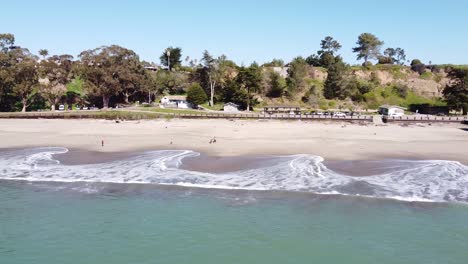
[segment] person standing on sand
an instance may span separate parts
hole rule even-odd
[[[102,147],[104,147],[104,140],[102,138],[101,143]]]

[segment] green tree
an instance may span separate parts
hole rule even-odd
[[[46,49],[40,49],[39,51],[39,55],[43,57],[43,59],[44,61],[49,54],[48,50]]]
[[[404,49],[398,48],[387,48],[386,50],[385,48],[384,55],[386,56],[384,60],[381,60],[380,56],[379,59],[379,63],[382,64],[391,64],[395,63],[401,65],[403,65],[406,60],[406,57]],[[385,63],[381,63],[382,61],[387,62]]]
[[[128,57],[128,58],[124,64],[119,69],[119,79],[122,90],[122,93],[124,97],[124,103],[128,105],[130,102],[130,97],[142,91],[144,85],[147,85],[148,77],[145,69],[143,65],[139,60],[137,56]]]
[[[102,98],[103,108],[107,109],[109,105],[109,101],[111,97],[117,95],[123,91],[124,87],[122,83],[123,77],[121,74],[126,68],[131,67],[134,60],[139,60],[138,56],[133,51],[116,45],[104,46],[91,50],[83,51],[79,56],[81,60],[81,75],[85,82],[85,89],[91,94]]]
[[[203,65],[201,69],[201,74],[206,77],[206,83],[208,84],[210,93],[210,106],[214,106],[215,90],[217,86],[223,87],[228,79],[227,76],[228,72],[228,68],[232,67],[233,63],[227,59],[225,55],[222,55],[215,59],[209,52],[205,50],[203,54],[202,61]]]
[[[208,99],[208,97],[206,93],[199,83],[194,83],[188,88],[187,93],[187,101],[195,105],[200,105],[205,103]]]
[[[160,57],[161,64],[167,67],[168,67],[169,72],[170,71],[175,68],[180,67],[181,63],[182,51],[182,49],[178,47],[168,47],[168,48],[164,50],[164,51]]]
[[[316,54],[312,54],[305,59],[306,63],[310,65],[311,66],[318,67],[322,67],[323,65],[322,66],[321,56],[320,56]]]
[[[346,67],[340,58],[333,64],[328,68],[328,74],[324,84],[324,97],[328,99],[332,99],[337,98],[344,99],[345,95],[344,90],[344,76],[346,71]]]
[[[55,107],[58,103],[61,97],[66,94],[67,90],[66,86],[72,77],[71,70],[72,72],[72,61],[73,57],[70,55],[63,55],[59,56],[52,56],[46,60],[42,60],[39,66],[39,84],[39,92],[44,99],[48,102],[50,106],[52,111],[55,111]]]
[[[247,95],[246,110],[249,112],[253,101],[251,92],[256,92],[260,89],[262,80],[262,71],[258,64],[254,61],[248,68],[240,67],[239,72],[236,78],[236,80],[240,86],[240,89],[244,89]]]
[[[340,43],[336,40],[332,39],[334,38],[330,36],[328,36],[321,40],[321,50],[317,53],[320,55],[324,53],[328,53],[332,55],[333,55],[342,47]]]
[[[448,74],[450,81],[447,85],[443,91],[443,95],[448,105],[454,109],[462,109],[464,115],[466,115],[468,110],[468,69],[456,68],[451,70]]]
[[[25,112],[27,107],[31,104],[34,97],[35,97],[38,80],[37,67],[36,63],[37,58],[26,49],[14,45],[15,43],[15,37],[11,34],[0,34],[0,109],[10,111],[14,109],[14,105],[18,100],[21,101],[22,107],[22,111]]]
[[[269,88],[267,92],[267,96],[272,97],[280,97],[283,95],[285,87],[286,87],[286,83],[285,79],[280,76],[277,72],[271,71],[268,76],[268,79],[267,84]]]
[[[358,46],[352,49],[354,53],[355,51],[358,55],[357,56],[357,60],[364,59],[364,63],[367,63],[369,59],[376,59],[380,54],[380,49],[384,42],[379,40],[376,36],[370,33],[362,33],[358,38],[357,44]]]
[[[299,92],[304,91],[307,85],[306,78],[308,75],[308,66],[305,60],[301,57],[297,57],[289,64],[287,81],[287,85],[290,93],[293,95]]]
[[[273,59],[271,62],[265,63],[261,66],[266,67],[284,67],[284,61],[280,59]]]
[[[307,65],[308,64],[312,66],[323,67],[327,68],[332,64],[335,62],[335,53],[342,47],[340,43],[336,40],[335,40],[330,36],[328,36],[324,38],[326,39],[321,40],[321,50],[318,51],[317,54],[313,54],[310,56],[306,58]]]
[[[22,112],[26,112],[26,108],[31,104],[35,94],[37,93],[38,79],[38,75],[36,62],[36,58],[27,51],[26,49],[16,48],[15,51],[18,62],[17,64],[13,66],[14,77],[13,80],[13,93],[20,98],[22,106]]]

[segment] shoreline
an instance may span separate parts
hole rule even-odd
[[[185,157],[179,167],[180,169],[207,173],[227,173],[264,167],[271,166],[286,156],[279,155],[259,155],[237,156],[211,156],[200,152],[199,155],[191,157]],[[371,176],[387,172],[387,166],[394,166],[405,161],[424,161],[425,159],[394,157],[387,157],[382,159],[370,160],[330,160],[324,159],[323,164],[329,169],[335,172],[349,176]],[[69,152],[61,154],[54,155],[54,159],[58,160],[62,165],[82,165],[103,163],[122,160],[138,156],[146,151],[128,152],[92,152],[85,150],[69,149]]]
[[[345,122],[332,124],[295,121],[213,120],[125,121],[120,123],[104,120],[10,120],[0,120],[0,138],[5,139],[0,141],[0,149],[43,147],[65,147],[76,152],[88,152],[86,157],[90,160],[101,158],[106,159],[104,152],[113,156],[126,157],[132,153],[156,150],[192,150],[211,157],[253,157],[307,154],[321,156],[327,161],[348,161],[394,159],[454,160],[468,165],[468,157],[464,150],[468,149],[468,133],[465,125],[424,125],[404,126],[389,124],[383,126],[350,124]],[[218,140],[214,145],[208,143],[213,136]],[[101,139],[106,144],[101,147]]]

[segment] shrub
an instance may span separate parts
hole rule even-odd
[[[427,71],[423,72],[420,76],[421,79],[425,79],[428,80],[432,78],[432,73],[430,72],[425,72]]]
[[[414,59],[412,60],[410,65],[412,66],[417,65],[419,65],[424,64],[418,59]]]
[[[198,83],[194,83],[188,88],[187,95],[187,101],[195,105],[200,105],[206,102],[208,99],[206,92],[203,89]]]
[[[416,64],[411,66],[411,70],[417,72],[421,75],[422,74],[426,71],[426,66],[423,64]]]
[[[366,62],[365,62],[361,65],[364,67],[368,68],[372,66],[373,66],[372,62],[368,61]]]
[[[408,96],[409,87],[403,84],[395,84],[392,88],[393,92],[399,96],[399,97],[406,98],[407,94]]]
[[[378,64],[393,64],[393,59],[390,57],[383,56],[379,56],[378,60]]]

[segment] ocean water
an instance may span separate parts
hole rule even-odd
[[[343,175],[327,168],[320,157],[307,155],[280,157],[268,165],[226,173],[208,173],[181,169],[184,158],[199,155],[190,151],[153,151],[110,162],[80,165],[63,165],[55,158],[68,150],[63,148],[41,148],[9,151],[0,153],[0,263],[288,263],[468,263],[468,167],[460,163],[451,161],[401,161],[390,163],[383,173],[364,177]]]

